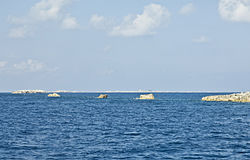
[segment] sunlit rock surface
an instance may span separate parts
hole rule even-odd
[[[211,96],[203,97],[202,100],[205,101],[224,101],[239,102],[250,102],[250,92],[246,92],[242,93],[238,93],[227,95],[219,95]]]
[[[100,94],[98,97],[98,98],[103,99],[108,98],[108,95],[106,94]]]
[[[48,97],[60,97],[60,95],[56,93],[52,93],[54,94],[48,94]]]
[[[140,95],[140,98],[135,98],[138,99],[154,99],[154,95],[152,94],[148,94],[144,95]]]

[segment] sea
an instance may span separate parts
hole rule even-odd
[[[108,93],[108,99],[97,99],[99,93],[62,93],[60,98],[50,98],[45,94],[22,94],[0,93],[0,160],[36,160],[43,159],[54,160],[63,159],[72,160],[76,159],[97,160],[128,159],[128,160],[181,159],[201,159],[250,160],[250,103],[222,102],[206,102],[200,101],[202,97],[210,95],[216,95],[220,93],[154,93],[155,100],[137,100],[141,93]]]

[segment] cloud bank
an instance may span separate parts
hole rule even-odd
[[[229,21],[242,22],[250,22],[250,0],[220,0],[219,3],[219,12],[222,18]]]
[[[38,61],[30,59],[27,59],[29,60],[16,64],[13,65],[15,69],[23,71],[32,72],[40,71],[44,69],[45,68],[45,64],[42,63]]]
[[[15,63],[11,63],[6,61],[0,61],[0,71],[3,71],[7,73],[24,73],[45,72],[54,72],[58,70],[60,68],[56,67],[50,67],[45,63],[41,62],[37,60],[29,59],[27,59],[27,60]]]
[[[75,17],[70,16],[63,11],[64,7],[68,5],[73,0],[41,0],[41,1],[37,3],[33,6],[31,7],[28,15],[23,17],[17,17],[9,16],[8,19],[11,24],[16,25],[14,28],[10,29],[9,33],[9,37],[12,38],[24,38],[28,36],[32,32],[32,28],[37,27],[39,24],[50,21],[56,21],[61,22],[62,28],[65,29],[73,29],[77,28],[77,21]]]

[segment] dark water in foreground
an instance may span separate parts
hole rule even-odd
[[[132,98],[139,97],[139,94],[109,94],[109,99],[95,99],[99,94],[61,94],[62,98],[47,98],[47,94],[36,94],[16,95],[0,93],[0,159],[108,159],[208,159],[250,159],[250,103],[214,102],[203,102],[200,100],[203,96],[212,95],[207,93],[186,94],[182,93],[169,93],[155,94],[156,100],[136,100]]]

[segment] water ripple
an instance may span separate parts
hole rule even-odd
[[[0,159],[101,159],[107,160],[112,159],[228,159],[250,159],[250,107],[249,103],[213,102],[204,102],[200,101],[201,97],[206,96],[206,93],[195,94],[179,93],[155,94],[156,100],[150,101],[141,101],[133,98],[139,97],[139,94],[110,94],[108,99],[102,100],[94,98],[99,94],[62,94],[61,98],[53,99],[47,98],[46,94],[32,94],[16,95],[0,93]]]

